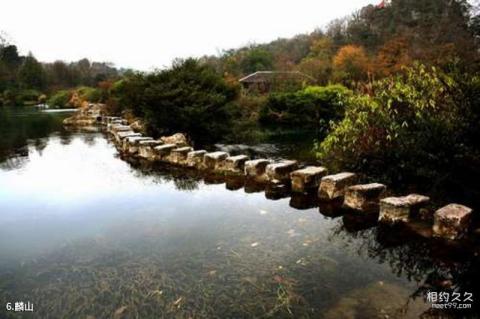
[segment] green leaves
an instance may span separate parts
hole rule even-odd
[[[330,85],[328,86],[311,86],[297,92],[291,93],[281,93],[271,94],[268,98],[267,102],[263,105],[260,111],[260,121],[264,124],[290,126],[311,127],[319,129],[327,129],[326,123],[330,121],[337,121],[343,117],[345,105],[348,97],[352,95],[351,91],[340,85]]]
[[[465,152],[465,148],[461,146],[472,125],[465,124],[471,122],[472,114],[480,114],[479,110],[474,110],[476,103],[475,94],[467,95],[458,81],[458,75],[445,73],[437,68],[429,68],[422,65],[416,65],[405,70],[405,74],[393,76],[374,83],[374,94],[370,96],[354,95],[348,101],[344,119],[337,124],[332,125],[332,131],[317,149],[319,157],[334,167],[349,168],[361,168],[371,173],[379,172],[398,178],[403,174],[412,176],[429,175],[444,169],[453,163],[456,156]],[[442,157],[442,164],[431,159]]]

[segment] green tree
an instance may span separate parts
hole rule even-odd
[[[113,85],[114,95],[123,106],[133,108],[135,115],[143,115],[150,133],[157,136],[179,132],[184,132],[190,135],[197,142],[215,141],[227,131],[231,122],[231,112],[232,104],[238,93],[236,89],[227,85],[222,77],[211,66],[200,64],[196,59],[176,60],[171,68],[149,74],[139,74],[125,79],[120,83]]]
[[[36,60],[32,54],[29,54],[25,59],[19,70],[18,76],[20,84],[22,87],[30,89],[44,89],[46,84],[46,77],[45,72],[42,65]]]
[[[352,92],[340,85],[330,85],[328,86],[312,86],[293,93],[276,93],[269,96],[266,103],[261,107],[260,114],[260,121],[264,124],[279,126],[278,125],[301,128],[313,128],[323,130],[327,128],[330,121],[337,121],[343,117],[345,103]]]
[[[242,60],[240,64],[243,74],[247,74],[259,71],[271,70],[274,64],[273,55],[268,51],[264,49],[260,48],[253,48],[248,50]]]

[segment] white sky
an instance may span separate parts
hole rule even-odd
[[[342,17],[370,3],[377,4],[381,0],[245,0],[239,1],[217,0],[82,0],[7,0],[2,3],[0,11],[0,31],[5,31],[24,54],[30,51],[40,60],[46,62],[57,60],[73,61],[86,57],[94,61],[105,61],[112,62],[118,67],[129,67],[142,70],[149,70],[166,66],[176,57],[201,56],[205,54],[214,54],[223,49],[236,48],[251,42],[261,43],[270,41],[280,37],[290,37],[299,33],[312,32],[315,28],[324,26],[331,20]]]

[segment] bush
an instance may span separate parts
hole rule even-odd
[[[16,105],[20,106],[25,105],[33,105],[37,103],[41,93],[35,90],[24,90],[12,89],[8,89],[3,92],[3,96],[2,98],[4,105]]]
[[[465,144],[466,136],[471,130],[474,111],[470,102],[477,103],[466,95],[466,86],[459,83],[453,75],[446,74],[436,69],[418,65],[409,69],[402,75],[393,76],[375,83],[373,96],[353,96],[348,103],[344,119],[333,126],[333,131],[318,147],[318,155],[336,170],[348,168],[363,170],[372,175],[380,175],[397,181],[403,178],[426,179],[435,178],[439,172],[452,172],[452,165],[461,158],[470,153],[469,146]]]
[[[70,101],[72,95],[71,91],[67,90],[61,90],[59,91],[58,91],[48,99],[47,104],[51,107],[62,108],[66,108],[70,107],[69,101]]]
[[[231,123],[233,104],[238,92],[235,88],[227,85],[224,79],[209,66],[201,64],[192,58],[182,61],[176,61],[170,69],[148,74],[136,74],[125,79],[120,83],[113,85],[112,91],[116,99],[123,109],[130,108],[136,116],[142,116],[145,120],[149,132],[154,135],[160,135],[184,132],[190,135],[197,141],[201,142],[214,141],[227,131]]]
[[[83,86],[76,89],[76,90],[80,99],[80,100],[87,101],[93,103],[95,103],[102,102],[102,98],[103,94],[101,89],[89,87]]]
[[[325,87],[315,86],[308,87],[300,91],[293,93],[278,93],[270,95],[267,101],[261,109],[260,114],[260,119],[261,123],[269,125],[277,125],[313,128],[322,129],[328,126],[328,122],[338,120],[343,117],[345,103],[352,92],[340,85],[330,85]]]

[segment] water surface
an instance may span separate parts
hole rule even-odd
[[[341,215],[299,197],[268,200],[265,192],[195,174],[189,171],[124,161],[102,133],[69,132],[62,127],[61,121],[66,114],[41,113],[27,109],[0,109],[0,257],[0,317],[14,318],[20,314],[6,311],[3,306],[6,302],[29,301],[34,304],[35,311],[31,318],[358,318],[416,318],[428,312],[433,318],[439,317],[423,299],[427,290],[454,289],[476,293],[478,289],[478,260],[471,251],[460,247],[446,247],[423,239],[383,230],[363,216]],[[471,315],[475,313],[456,311],[455,316]]]

